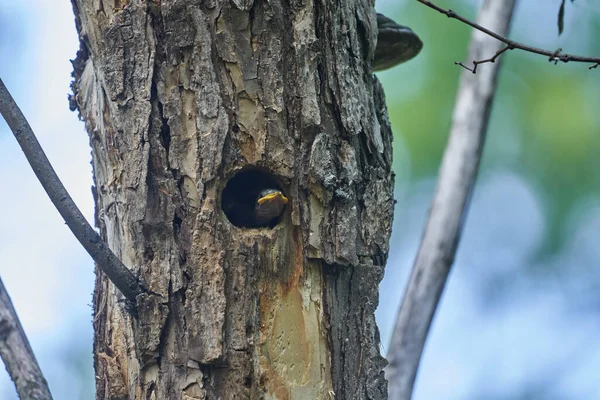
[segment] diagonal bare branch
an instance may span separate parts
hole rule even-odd
[[[425,230],[396,322],[388,355],[389,364],[385,372],[389,382],[389,399],[407,400],[411,398],[414,382],[427,334],[453,262],[468,204],[478,171],[500,64],[495,63],[478,74],[463,72],[453,114],[453,121],[448,142],[441,165],[435,194]],[[478,15],[478,22],[505,35],[508,31],[515,0],[485,0]],[[468,57],[480,60],[485,52],[500,52],[501,43],[478,31],[473,31]]]
[[[139,281],[129,269],[125,266],[102,240],[98,234],[89,224],[68,193],[54,170],[26,119],[0,78],[0,113],[4,118],[12,131],[33,170],[46,192],[72,232],[98,266],[129,301],[135,304],[136,296],[143,291]]]
[[[449,18],[456,19],[506,44],[509,50],[518,49],[528,52],[541,55],[548,57],[548,61],[556,63],[561,62],[576,62],[591,63],[590,69],[597,68],[600,63],[600,58],[596,57],[591,57],[562,53],[562,49],[552,50],[543,49],[527,45],[507,38],[505,33],[493,28],[489,25],[473,22],[466,18],[449,9],[447,10],[434,4],[430,1],[426,0],[416,0],[419,2],[445,15]],[[484,60],[476,62],[482,64]],[[488,60],[484,62],[493,62],[494,61]],[[465,68],[463,64],[457,63]]]
[[[8,294],[0,278],[0,355],[15,386],[20,399],[43,400],[52,400],[52,396],[48,387],[47,382],[43,375]]]

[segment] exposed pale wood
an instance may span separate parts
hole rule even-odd
[[[90,135],[97,200],[97,225],[115,253],[142,278],[150,292],[138,298],[138,316],[129,315],[108,279],[99,273],[94,296],[95,360],[98,399],[240,399],[249,398],[294,399],[385,399],[387,390],[374,315],[378,289],[387,255],[393,208],[391,162],[391,134],[381,88],[368,69],[374,50],[376,19],[372,1],[286,1],[280,0],[144,1],[73,0],[82,47],[75,63],[75,90],[78,107]],[[246,167],[256,167],[275,176],[290,201],[280,224],[272,229],[241,229],[230,224],[221,209],[221,193],[229,178]]]

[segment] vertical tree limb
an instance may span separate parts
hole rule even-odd
[[[387,254],[393,209],[391,133],[381,87],[371,72],[378,22],[370,0],[320,1],[186,0],[155,2],[104,2],[101,12],[95,0],[73,0],[81,46],[75,65],[74,100],[90,136],[96,198],[97,225],[106,242],[145,284],[149,291],[137,301],[138,318],[129,318],[102,274],[97,278],[94,299],[96,398],[167,399],[236,399],[259,398],[296,399],[386,399],[387,390],[374,313]],[[266,189],[278,189],[290,200],[275,226],[240,223],[240,219],[254,221],[256,196]]]
[[[463,223],[479,166],[500,64],[488,64],[476,74],[467,71],[463,71],[453,115],[453,121],[448,142],[442,162],[435,195],[426,227],[401,307],[399,311],[390,346],[386,376],[389,381],[389,399],[406,400],[411,398],[415,377],[428,331],[453,262]],[[502,35],[508,31],[515,0],[485,0],[478,16],[478,23]],[[472,60],[482,59],[500,49],[501,43],[479,31],[473,31],[468,58]]]
[[[0,278],[0,355],[12,380],[14,383],[19,397],[24,400],[51,400],[52,398],[46,380],[43,375],[8,294]]]

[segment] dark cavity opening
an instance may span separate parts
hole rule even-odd
[[[273,227],[280,222],[283,211],[279,213],[273,213],[272,218],[266,218],[257,214],[257,203],[259,198],[263,197],[265,191],[279,191],[284,197],[285,195],[278,179],[267,170],[254,169],[245,169],[235,174],[227,183],[222,193],[221,200],[221,207],[229,222],[238,227],[249,228]]]

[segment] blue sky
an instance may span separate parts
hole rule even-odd
[[[10,294],[42,367],[54,386],[55,398],[71,398],[66,390],[68,382],[60,377],[62,364],[59,355],[64,347],[78,348],[80,339],[85,339],[91,365],[91,295],[93,288],[93,264],[67,228],[41,188],[16,142],[2,120],[0,128],[0,192],[4,194],[0,200],[0,274]],[[68,108],[67,96],[69,89],[71,67],[69,59],[74,58],[78,45],[70,2],[66,1],[24,1],[0,0],[0,16],[2,23],[0,46],[0,75],[27,117],[58,174],[88,220],[93,222],[93,202],[90,189],[92,182],[88,140],[83,125]],[[0,383],[10,389],[8,378],[4,376]],[[12,390],[0,390],[8,394]]]

